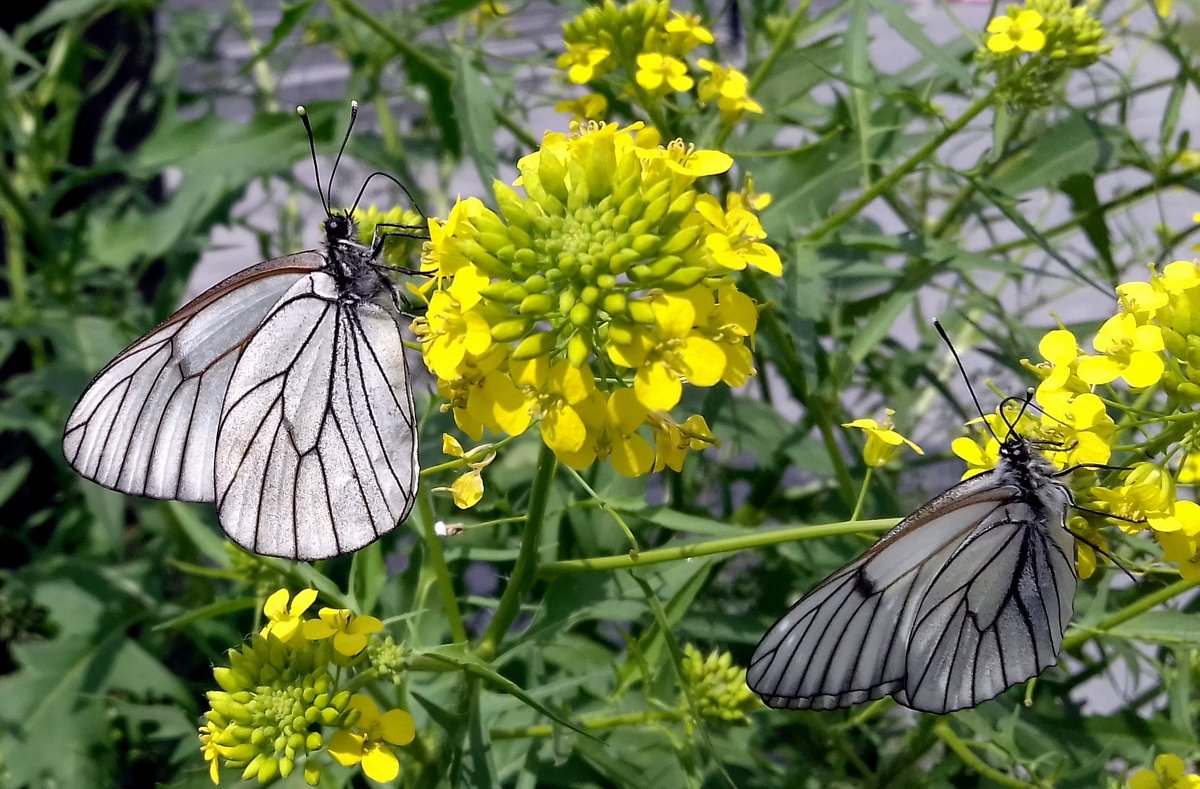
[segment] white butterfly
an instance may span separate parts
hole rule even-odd
[[[159,498],[215,503],[222,528],[234,542],[259,554],[313,560],[349,553],[376,540],[406,518],[414,502],[418,478],[416,422],[394,291],[381,269],[382,243],[358,244],[351,214],[335,214],[326,205],[325,248],[264,261],[232,276],[197,297],[116,357],[93,380],[66,421],[63,444],[66,459],[83,476],[116,491]]]
[[[911,514],[856,560],[835,573],[802,599],[770,629],[755,650],[747,675],[748,685],[771,707],[828,710],[890,695],[911,709],[939,713],[975,706],[1055,665],[1072,611],[1077,579],[1074,560],[1074,540],[1064,524],[1073,498],[1054,467],[1028,441],[1010,432],[1000,447],[1000,458],[995,469],[957,484]]]

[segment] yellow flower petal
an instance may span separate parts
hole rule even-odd
[[[682,351],[682,357],[685,367],[683,371],[692,385],[703,387],[713,386],[719,382],[724,371],[725,354],[717,343],[697,335],[693,335],[684,340]]]
[[[399,774],[399,761],[387,746],[381,744],[373,743],[364,750],[361,762],[362,770],[371,780],[381,783],[387,783],[396,779]]]
[[[379,725],[382,739],[394,745],[402,746],[412,742],[415,737],[415,727],[413,717],[407,712],[400,709],[391,709],[380,718]]]
[[[650,410],[669,410],[677,404],[682,396],[682,386],[678,378],[664,364],[656,363],[639,368],[635,377],[634,388],[637,398]]]
[[[1110,383],[1121,375],[1123,367],[1117,362],[1106,356],[1082,356],[1079,361],[1077,369],[1077,374],[1081,380],[1090,385],[1100,385]]]
[[[287,616],[288,612],[287,608],[290,595],[287,589],[281,588],[270,595],[264,603],[263,612],[265,616],[272,620],[282,619]]]
[[[1144,388],[1156,384],[1161,378],[1165,370],[1164,362],[1158,354],[1147,351],[1135,351],[1131,354],[1129,366],[1122,372],[1122,376],[1131,387],[1138,388]]]
[[[458,458],[464,457],[464,450],[460,442],[454,437],[448,434],[443,434],[442,450],[443,454]]]
[[[1037,28],[1043,23],[1043,17],[1037,10],[1027,9],[1021,11],[1017,16],[1014,25],[1024,30],[1028,30]]]
[[[327,750],[334,759],[344,766],[354,766],[361,761],[363,754],[363,743],[365,738],[361,735],[339,729],[330,736],[327,742]]]
[[[583,445],[587,434],[586,427],[577,412],[568,406],[551,409],[543,418],[541,429],[541,433],[544,443],[551,449],[557,452],[574,452],[579,450]]]
[[[289,613],[293,616],[299,616],[305,612],[312,604],[317,599],[317,590],[309,588],[300,591],[295,595],[289,608]]]
[[[478,470],[473,469],[457,477],[451,485],[451,491],[455,505],[460,509],[469,509],[481,500],[484,490],[484,486],[481,474]]]
[[[1043,358],[1057,366],[1069,365],[1078,355],[1078,347],[1076,339],[1072,332],[1064,329],[1049,331],[1039,342],[1039,352]]]
[[[990,20],[986,28],[987,32],[995,34],[1000,34],[1005,33],[1012,27],[1014,23],[1012,19],[1006,16],[999,16]]]

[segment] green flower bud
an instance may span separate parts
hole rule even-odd
[[[513,352],[511,358],[518,361],[532,359],[550,353],[556,346],[556,339],[553,334],[546,332],[540,332],[527,337],[519,343]]]
[[[577,333],[570,338],[567,347],[567,356],[570,363],[577,368],[582,366],[586,361],[590,354],[592,349],[591,344],[582,333]]]
[[[523,315],[536,316],[549,312],[554,306],[552,297],[547,294],[541,293],[528,296],[521,301],[518,311]]]
[[[685,267],[675,271],[665,278],[664,285],[670,289],[687,289],[697,284],[705,278],[706,274],[705,269],[698,267]]]
[[[653,310],[649,304],[643,301],[633,300],[629,300],[626,305],[626,312],[635,323],[646,325],[652,325],[655,321]]]
[[[311,786],[318,786],[321,781],[321,768],[319,764],[314,761],[310,760],[305,763],[304,770],[304,778],[306,783]]]
[[[493,326],[491,331],[492,338],[497,342],[510,342],[524,336],[528,331],[531,326],[529,320],[513,318],[509,320],[503,321]]]
[[[544,292],[549,284],[545,276],[538,273],[527,278],[523,284],[526,291],[531,294]]]
[[[626,307],[626,297],[620,293],[610,293],[603,298],[603,309],[611,315],[620,314],[624,312]]]
[[[678,255],[692,248],[698,241],[703,229],[700,225],[692,225],[673,234],[658,250],[660,254],[671,255]]]
[[[578,327],[582,328],[587,326],[591,322],[593,311],[590,306],[584,303],[577,303],[571,310],[568,316],[571,323]]]

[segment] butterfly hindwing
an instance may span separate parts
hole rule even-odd
[[[214,501],[213,458],[221,410],[227,386],[239,356],[265,316],[295,282],[324,265],[324,258],[314,251],[268,260],[234,275],[205,292],[121,353],[95,377],[69,416],[64,431],[63,447],[66,460],[83,476],[109,488],[130,494],[189,501]]]
[[[1032,506],[1018,500],[1001,508],[980,524],[952,555],[929,585],[914,623],[906,667],[906,702],[915,709],[943,712],[974,706],[1054,665],[1072,612],[1076,583],[1072,540],[1060,515],[1044,522]]]
[[[269,316],[245,352],[230,382],[216,450],[217,505],[222,526],[234,542],[259,553],[312,560],[349,552],[370,543],[406,517],[414,501],[417,476],[414,411],[399,327],[390,311],[373,303],[339,301],[336,283],[330,275],[320,271],[295,284]]]

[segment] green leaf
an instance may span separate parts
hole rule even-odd
[[[1080,226],[1091,243],[1104,267],[1107,280],[1116,281],[1120,274],[1112,253],[1112,248],[1106,215],[1101,209],[1101,204],[1097,194],[1094,175],[1086,173],[1077,173],[1066,178],[1059,184],[1062,191],[1071,199],[1072,209],[1075,215],[1080,218]]]
[[[317,0],[304,0],[296,3],[283,3],[281,17],[272,30],[271,38],[241,70],[242,75],[249,74],[254,66],[268,58],[292,33],[309,12],[316,4]]]
[[[1176,646],[1200,646],[1200,618],[1196,614],[1179,611],[1151,611],[1108,630],[1106,635],[1132,640]]]
[[[1014,196],[1039,188],[1051,187],[1071,175],[1079,173],[1099,173],[1105,171],[1114,159],[1117,147],[1114,141],[1123,137],[1111,127],[1103,126],[1077,113],[1065,121],[1038,134],[1027,147],[1011,156],[998,166],[988,181],[993,189]]]
[[[357,614],[366,614],[374,609],[382,589],[387,580],[387,569],[381,542],[377,541],[355,552],[352,558],[350,574],[351,609]]]
[[[474,164],[484,187],[490,186],[498,175],[498,169],[495,137],[496,127],[493,99],[495,92],[489,88],[474,65],[472,54],[465,50],[459,50],[457,60],[453,94],[454,108],[466,152]]]

